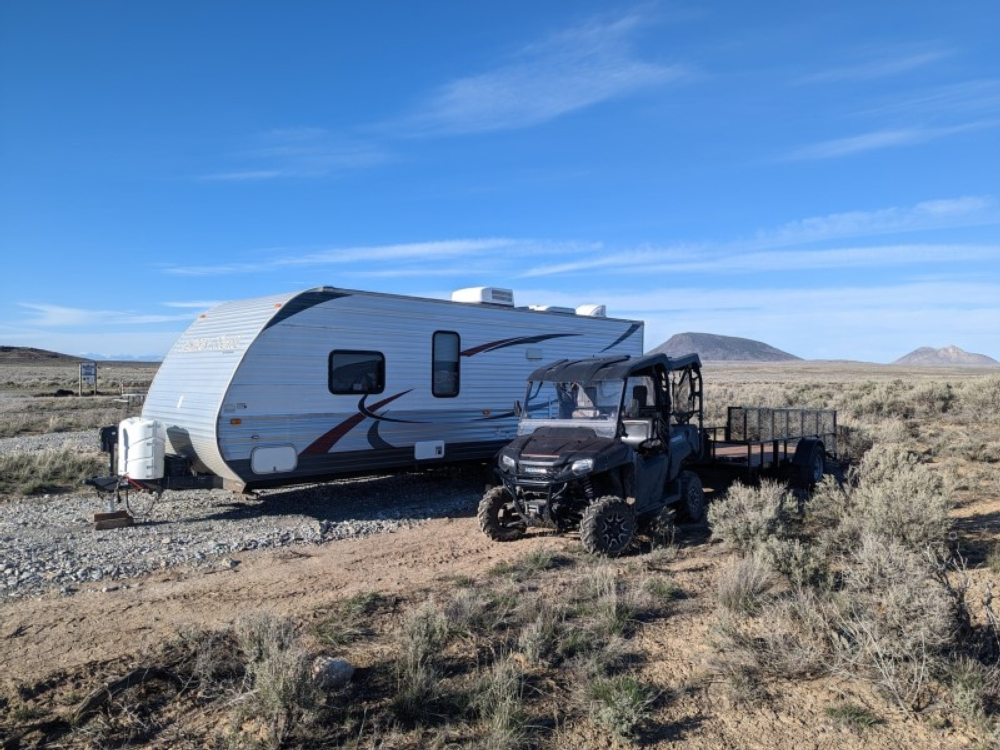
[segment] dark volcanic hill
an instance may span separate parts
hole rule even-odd
[[[704,361],[731,361],[764,362],[796,361],[802,358],[793,355],[761,342],[744,338],[712,334],[687,332],[675,335],[648,353],[664,353],[671,357],[696,352]]]
[[[41,349],[26,347],[0,346],[0,364],[68,364],[85,361],[82,358]]]
[[[993,366],[1000,365],[998,361],[985,355],[967,352],[956,346],[952,345],[938,349],[930,347],[922,347],[917,349],[892,363],[898,365],[940,366],[944,365],[959,366]]]

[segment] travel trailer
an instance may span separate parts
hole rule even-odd
[[[511,290],[486,287],[458,290],[449,301],[323,287],[222,304],[200,315],[173,345],[152,382],[141,416],[105,430],[101,442],[118,450],[117,477],[90,482],[104,491],[127,485],[156,490],[194,486],[218,486],[244,491],[424,465],[489,459],[517,433],[517,400],[523,397],[525,378],[543,363],[566,358],[643,354],[643,322],[606,317],[604,306],[516,308]]]

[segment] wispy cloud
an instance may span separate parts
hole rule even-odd
[[[535,266],[520,274],[520,278],[534,278],[601,269],[603,274],[622,275],[634,274],[639,267],[643,273],[710,273],[714,276],[774,271],[828,270],[850,268],[883,268],[964,261],[988,261],[1000,258],[1000,245],[916,244],[880,245],[829,249],[752,251],[729,248],[705,248],[698,252],[680,251],[676,248],[633,250],[596,256],[568,263]]]
[[[1000,124],[1000,120],[983,120],[974,122],[942,127],[918,127],[880,130],[849,137],[829,140],[795,149],[784,157],[789,161],[816,160],[838,158],[881,149],[911,146],[966,132],[996,127]]]
[[[845,238],[958,227],[1000,224],[1000,204],[993,196],[966,196],[957,198],[926,201],[904,207],[892,207],[870,211],[853,211],[808,218],[788,223],[776,229],[759,231],[754,239],[758,245],[785,245]]]
[[[284,128],[256,135],[249,146],[231,154],[227,159],[236,166],[202,175],[201,179],[213,181],[249,182],[286,178],[312,178],[333,176],[355,170],[377,166],[389,160],[388,154],[381,148],[370,143],[357,141],[342,137],[322,128]]]
[[[33,312],[34,316],[27,321],[28,324],[45,327],[82,327],[104,325],[144,325],[192,320],[190,314],[180,315],[162,315],[125,311],[103,310],[92,310],[47,304],[20,302],[20,306]]]
[[[904,118],[918,117],[924,120],[935,120],[945,117],[970,119],[992,117],[1000,107],[1000,79],[979,79],[958,82],[945,85],[928,87],[906,92],[896,97],[880,101],[877,106],[862,110],[859,114],[870,116]]]
[[[339,248],[308,252],[301,251],[283,254],[255,262],[247,262],[198,266],[178,266],[165,268],[165,273],[184,276],[208,276],[263,272],[300,267],[364,263],[374,272],[379,263],[397,263],[409,261],[422,263],[471,258],[487,253],[502,252],[506,255],[527,253],[538,247],[538,242],[505,238],[478,238]]]
[[[162,302],[161,304],[167,307],[185,309],[190,309],[203,310],[211,308],[223,303],[225,300],[213,300],[211,301],[172,301]]]
[[[840,240],[960,227],[1000,225],[1000,203],[993,196],[966,196],[957,198],[926,201],[910,206],[830,214],[793,221],[773,229],[761,230],[748,239],[662,246],[642,246],[614,251],[600,247],[589,253],[576,252],[571,260],[541,263],[529,267],[517,275],[521,278],[535,278],[604,269],[609,273],[633,273],[637,267],[647,271],[741,273],[751,271],[859,267],[887,267],[956,261],[1000,260],[1000,246],[923,243],[904,243],[823,249],[773,250],[779,248]]]
[[[639,16],[631,15],[610,22],[594,21],[568,29],[522,49],[495,70],[454,80],[440,87],[416,113],[395,124],[395,129],[414,135],[463,134],[530,127],[608,100],[677,81],[690,74],[683,66],[643,61],[635,56],[632,39],[644,24]]]
[[[945,49],[932,49],[923,51],[901,50],[891,50],[887,53],[883,51],[878,54],[862,54],[866,59],[856,63],[831,68],[805,76],[798,81],[803,84],[828,83],[833,82],[871,80],[895,76],[921,68],[952,55],[953,51]]]

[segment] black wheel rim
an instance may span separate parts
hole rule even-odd
[[[632,519],[628,513],[618,509],[611,509],[601,516],[599,523],[599,537],[607,550],[612,551],[618,551],[624,548],[630,541],[634,532]]]

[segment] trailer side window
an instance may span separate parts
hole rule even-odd
[[[459,394],[460,382],[460,338],[458,333],[445,331],[434,332],[432,339],[432,394],[437,397],[454,397]]]
[[[336,350],[330,353],[329,360],[328,387],[333,394],[380,394],[385,388],[385,358],[381,352]]]

